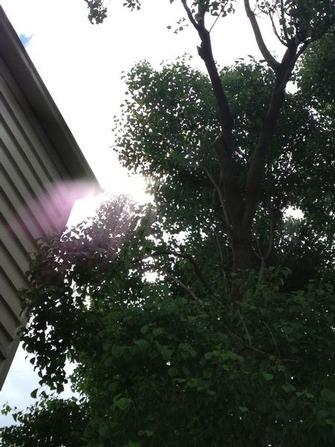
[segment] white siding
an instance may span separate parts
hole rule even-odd
[[[21,303],[19,293],[27,284],[25,273],[29,268],[29,260],[36,247],[35,239],[62,229],[66,222],[70,210],[64,197],[64,187],[60,187],[68,176],[66,169],[55,155],[49,156],[56,152],[34,116],[18,87],[9,72],[4,61],[0,59],[0,386],[15,352],[17,344],[17,331],[23,320]]]
[[[27,285],[26,272],[29,267],[30,259],[36,248],[36,238],[57,231],[61,231],[64,227],[74,200],[90,192],[99,192],[100,188],[93,173],[57,107],[0,5],[0,390],[18,344],[17,329],[24,321],[19,291]]]

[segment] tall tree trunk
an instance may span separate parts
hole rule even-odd
[[[251,231],[239,230],[241,231],[235,231],[231,241],[233,260],[233,272],[238,274],[244,272],[249,271],[256,267],[256,259],[252,244]]]
[[[251,231],[241,230],[238,231],[234,230],[231,240],[232,255],[233,259],[232,272],[234,276],[231,283],[231,299],[234,301],[243,301],[246,282],[246,280],[249,274],[256,266],[256,257],[252,245]]]

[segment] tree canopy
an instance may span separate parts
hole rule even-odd
[[[199,55],[203,59],[207,73],[192,68],[185,56],[156,70],[147,62],[137,63],[125,77],[128,94],[115,125],[116,147],[122,165],[146,176],[155,203],[141,206],[122,196],[103,205],[94,219],[41,242],[30,272],[30,288],[24,294],[30,319],[22,337],[43,383],[59,394],[66,382],[65,365],[68,360],[77,365],[70,382],[80,397],[66,402],[41,395],[41,402],[16,417],[21,424],[2,430],[1,446],[28,447],[27,433],[39,445],[64,446],[118,446],[122,447],[191,446],[333,446],[335,437],[334,334],[335,314],[334,287],[334,99],[333,78],[335,9],[332,1],[260,1],[243,3],[263,59],[247,59],[219,69],[213,55],[210,30],[206,29],[206,16],[212,15],[223,21],[233,12],[234,1],[181,1],[188,21],[200,37]],[[266,45],[257,20],[262,13],[272,22],[274,33],[286,49],[280,62]],[[87,1],[91,21],[99,24],[108,14],[102,1]],[[141,7],[138,1],[124,1],[132,10]],[[59,438],[59,422],[63,417],[65,430]],[[290,209],[300,211],[299,218]]]

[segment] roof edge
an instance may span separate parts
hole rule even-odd
[[[57,150],[57,155],[67,170],[71,179],[85,179],[95,183],[99,190],[101,189],[96,177],[88,163],[79,146],[44,83],[12,25],[6,15],[2,7],[0,5],[0,52],[13,77],[17,83],[35,115],[53,146]]]

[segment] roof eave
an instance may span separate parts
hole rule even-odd
[[[2,7],[0,5],[0,53],[3,59],[20,88],[30,107],[38,120],[56,152],[58,157],[66,168],[70,178],[75,180],[84,179],[93,182],[100,189],[98,182],[94,174],[70,130],[30,58],[19,38],[7,17]]]

